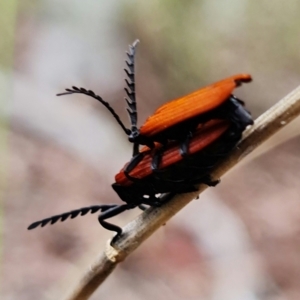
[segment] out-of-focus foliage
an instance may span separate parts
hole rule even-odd
[[[7,166],[6,162],[7,148],[7,114],[9,103],[8,99],[12,97],[12,89],[11,78],[14,48],[14,39],[17,5],[17,1],[0,1],[0,8],[1,13],[0,22],[0,92],[1,90],[0,99],[0,111],[2,116],[0,120],[0,163],[1,167],[0,172],[0,206],[1,204],[0,213],[0,242],[1,248],[0,253],[2,258],[2,225],[3,215],[2,206],[6,184]]]
[[[285,86],[293,87],[299,75],[300,61],[300,54],[298,50],[300,46],[300,21],[297,16],[300,6],[299,1],[292,1],[287,4],[280,1],[271,2],[265,1],[201,1],[132,1],[129,6],[125,1],[125,23],[129,28],[131,39],[140,36],[145,55],[145,59],[150,60],[165,88],[166,99],[172,98],[196,88],[201,84],[210,82],[233,73],[248,72],[253,75],[255,88],[250,88],[246,95],[258,108],[258,113],[264,110],[278,99],[278,93],[282,93]],[[262,94],[257,93],[257,87]],[[274,84],[275,80],[280,84]]]
[[[1,11],[0,26],[0,34],[1,38],[0,43],[0,64],[1,68],[10,68],[12,64],[13,53],[13,49],[16,17],[17,11],[17,1],[1,1],[0,6]]]

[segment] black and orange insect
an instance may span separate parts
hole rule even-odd
[[[231,94],[234,88],[242,82],[247,82],[251,80],[250,75],[237,75],[221,81],[184,97],[172,101],[162,106],[138,129],[137,124],[137,116],[134,84],[134,60],[136,41],[130,48],[128,55],[130,61],[128,65],[131,72],[126,72],[131,81],[126,80],[130,92],[125,89],[131,101],[126,100],[129,106],[128,110],[131,122],[131,130],[127,129],[109,104],[91,91],[74,87],[63,94],[79,93],[85,94],[97,99],[108,108],[134,144],[133,159],[115,176],[115,183],[111,186],[126,204],[100,205],[87,207],[51,217],[31,224],[28,229],[55,223],[59,220],[63,221],[70,217],[74,218],[79,215],[101,211],[98,220],[103,227],[116,232],[118,236],[123,231],[117,226],[107,222],[106,220],[126,210],[138,207],[144,209],[144,205],[159,206],[163,203],[160,195],[165,194],[185,193],[197,190],[197,185],[203,183],[212,186],[218,184],[210,178],[210,171],[236,144],[240,139],[245,128],[253,123],[251,116],[244,107],[244,103]],[[147,145],[140,149],[142,144]]]
[[[152,149],[155,147],[153,143],[158,142],[165,145],[171,140],[176,140],[180,142],[180,151],[182,156],[188,155],[188,147],[189,141],[193,134],[199,123],[203,123],[213,118],[228,119],[235,122],[228,110],[228,106],[233,105],[239,100],[231,94],[235,88],[252,80],[251,75],[247,74],[241,74],[235,75],[206,87],[195,91],[190,94],[168,102],[157,109],[145,122],[139,129],[137,123],[138,117],[137,112],[135,86],[135,61],[136,47],[139,41],[137,39],[129,48],[127,54],[129,61],[126,61],[129,71],[125,69],[128,79],[125,80],[127,86],[125,90],[129,100],[125,98],[128,107],[127,109],[131,124],[131,129],[127,128],[110,105],[99,96],[92,91],[81,88],[73,87],[58,95],[83,94],[94,98],[104,105],[112,114],[128,137],[129,141],[133,143],[133,156],[125,171],[127,177],[141,159],[144,154],[138,150],[141,145],[146,145]],[[154,157],[152,167],[154,169],[158,168],[163,147]],[[249,115],[245,115],[244,122],[248,124]],[[244,111],[240,118],[246,113]]]

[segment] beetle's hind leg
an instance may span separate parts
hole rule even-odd
[[[127,204],[123,205],[116,205],[112,207],[109,208],[99,215],[98,220],[101,225],[106,229],[111,231],[115,231],[117,233],[112,240],[111,244],[112,242],[113,244],[120,235],[121,235],[122,231],[122,230],[120,227],[110,223],[106,222],[105,220],[113,217],[129,209],[134,208],[135,207],[130,206]]]
[[[162,171],[159,168],[161,161],[168,144],[166,140],[162,140],[160,141],[161,147],[155,150],[153,156],[151,163],[151,170],[156,173]]]
[[[185,140],[180,144],[180,155],[184,158],[188,156],[189,151],[189,147],[190,141],[193,136],[193,134],[190,130],[186,136]]]
[[[163,144],[163,146],[155,152],[151,164],[151,168],[153,172],[155,172],[159,171],[159,167],[161,160],[163,156],[163,152],[165,151],[166,145],[167,144]],[[190,140],[191,140],[193,136],[193,132],[191,131],[189,131],[186,136],[184,140],[180,145],[179,152],[180,150],[180,155],[184,158],[188,156],[189,150]]]
[[[155,152],[153,156],[153,158],[151,162],[151,170],[154,172],[158,172],[160,171],[159,168],[160,163],[162,159],[164,150],[165,150],[165,146],[161,146],[163,147],[161,148],[156,151]]]

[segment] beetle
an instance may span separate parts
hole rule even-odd
[[[150,148],[155,149],[154,143],[158,142],[165,145],[171,140],[176,140],[180,142],[180,152],[182,156],[187,156],[189,142],[198,124],[203,123],[209,120],[213,117],[218,117],[224,119],[229,118],[226,101],[241,101],[231,94],[234,89],[244,83],[249,83],[252,79],[250,74],[238,74],[222,80],[206,87],[197,90],[187,95],[168,102],[157,109],[145,122],[139,129],[137,123],[138,116],[137,114],[135,84],[135,63],[136,47],[140,40],[136,40],[133,44],[129,46],[129,52],[126,51],[129,61],[126,61],[129,71],[125,69],[128,79],[125,80],[127,86],[125,89],[127,96],[131,100],[125,99],[128,106],[127,110],[129,115],[131,125],[131,129],[127,128],[111,106],[99,96],[92,91],[73,86],[72,89],[66,89],[66,92],[57,94],[59,96],[73,94],[83,94],[94,98],[104,105],[111,113],[128,137],[129,141],[133,143],[133,156],[125,171],[126,176],[130,177],[129,174],[142,159],[143,153],[139,151],[141,145],[146,145]],[[154,171],[159,166],[162,148],[153,158],[152,167]],[[247,123],[248,115],[245,120]]]
[[[172,101],[158,108],[154,114],[148,118],[144,124],[138,129],[137,124],[137,115],[135,95],[134,60],[137,41],[135,41],[127,54],[129,59],[127,63],[129,71],[125,70],[130,81],[125,79],[127,86],[125,90],[130,100],[126,99],[132,129],[127,129],[111,106],[99,96],[90,90],[74,87],[59,95],[65,95],[77,93],[91,96],[103,104],[112,114],[129,138],[129,141],[133,143],[133,157],[116,176],[112,187],[125,204],[99,205],[83,208],[51,217],[31,224],[27,229],[33,229],[39,226],[44,226],[49,223],[54,224],[59,220],[63,221],[70,217],[74,218],[79,215],[101,211],[98,220],[103,227],[117,233],[115,237],[119,236],[122,232],[121,228],[106,221],[108,219],[126,210],[138,207],[145,209],[144,205],[159,206],[163,203],[161,194],[185,193],[197,190],[197,185],[203,183],[213,187],[219,182],[211,180],[209,173],[214,166],[235,146],[245,128],[253,123],[251,115],[244,107],[244,103],[232,94],[233,89],[242,83],[251,81],[251,76],[247,74],[241,74],[230,77],[188,95]],[[140,145],[145,145],[141,150]]]
[[[82,208],[41,220],[31,224],[27,229],[33,229],[39,226],[44,226],[49,223],[53,224],[59,221],[64,221],[70,217],[74,218],[80,215],[101,211],[98,220],[103,227],[116,233],[113,241],[122,233],[122,229],[115,225],[107,222],[106,220],[119,214],[127,210],[138,207],[144,210],[146,205],[157,207],[162,205],[169,198],[163,199],[160,194],[168,194],[169,197],[176,193],[185,193],[199,190],[197,184],[203,183],[214,187],[219,181],[212,181],[209,174],[212,168],[235,147],[236,143],[240,140],[242,133],[246,126],[242,128],[227,120],[214,119],[198,126],[189,144],[189,155],[186,157],[182,157],[179,150],[181,145],[177,142],[170,142],[165,148],[163,152],[160,168],[153,173],[151,165],[155,150],[145,147],[141,150],[144,154],[142,159],[132,171],[134,178],[139,180],[133,181],[127,177],[125,173],[126,165],[115,177],[115,182],[111,186],[126,204],[99,205]],[[249,125],[252,124],[252,119],[249,119]],[[156,143],[157,148],[162,146]]]

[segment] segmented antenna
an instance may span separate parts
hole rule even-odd
[[[73,219],[77,217],[78,215],[83,216],[90,212],[92,214],[93,214],[99,211],[99,210],[103,212],[111,208],[118,206],[119,205],[102,205],[98,206],[94,206],[86,207],[75,210],[58,215],[53,216],[33,223],[28,227],[28,230],[31,230],[39,226],[43,227],[49,223],[50,223],[50,225],[54,224],[60,220],[62,222],[69,218]]]
[[[85,88],[79,88],[75,86],[72,86],[72,89],[66,89],[65,88],[66,92],[57,94],[57,96],[60,96],[74,94],[83,94],[91,97],[97,100],[105,106],[111,113],[118,123],[122,128],[127,135],[128,135],[131,133],[130,129],[126,128],[125,126],[118,115],[114,110],[109,104],[109,103],[103,100],[100,96],[96,95],[93,91],[84,89]]]
[[[139,42],[138,38],[137,40],[134,41],[132,45],[129,45],[129,51],[127,52],[126,53],[128,57],[129,61],[125,60],[126,63],[129,70],[125,69],[124,70],[129,80],[129,82],[126,78],[125,81],[127,85],[125,88],[126,93],[130,100],[129,100],[125,97],[128,106],[127,111],[128,112],[131,124],[131,133],[138,131],[137,126],[137,111],[136,104],[135,83],[135,68],[134,63],[135,65],[135,59],[136,47]]]

